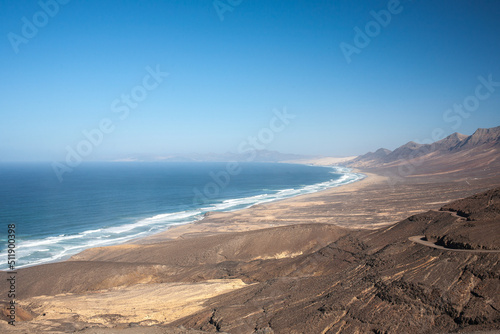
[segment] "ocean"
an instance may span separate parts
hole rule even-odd
[[[293,164],[261,163],[230,163],[118,162],[84,163],[65,175],[62,183],[58,180],[49,163],[0,163],[0,270],[7,270],[7,237],[9,224],[15,224],[16,267],[18,268],[63,260],[87,248],[117,244],[163,231],[174,225],[184,224],[201,219],[208,211],[231,211],[245,208],[258,204],[314,192],[360,180],[365,176],[341,167],[322,167]]]

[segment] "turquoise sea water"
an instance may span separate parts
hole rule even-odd
[[[16,224],[16,256],[17,268],[61,260],[90,247],[116,244],[162,231],[173,225],[183,224],[201,219],[207,211],[229,211],[325,189],[360,180],[364,175],[352,173],[347,169],[338,167],[323,167],[289,164],[257,163],[239,163],[231,166],[226,163],[85,163],[66,175],[63,182],[59,182],[50,164],[20,163],[0,163],[0,235],[3,241],[0,245],[0,269],[7,270],[7,224]]]

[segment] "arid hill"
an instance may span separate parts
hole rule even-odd
[[[319,251],[290,259],[261,261],[256,269],[237,263],[231,264],[230,276],[258,280],[258,284],[215,298],[207,304],[207,310],[177,322],[186,326],[212,331],[218,330],[234,333],[249,333],[254,329],[260,329],[263,334],[267,327],[269,333],[378,333],[440,333],[494,329],[500,329],[500,252],[480,253],[480,249],[498,249],[500,245],[500,212],[498,208],[500,187],[479,195],[446,205],[441,211],[431,211],[412,216],[390,227],[371,232],[363,231],[349,233]],[[475,250],[457,251],[455,243],[451,249],[439,249],[409,241],[410,236],[433,234],[437,229],[445,235],[450,232],[460,231],[460,236],[468,240],[467,244],[475,245]],[[486,225],[480,234],[477,229],[463,226],[469,221],[451,212],[474,212],[471,222],[476,226]]]
[[[70,332],[88,327],[105,327],[126,328],[134,326],[146,327],[153,331],[165,326],[165,333],[181,333],[180,327],[207,332],[257,333],[440,333],[494,329],[500,329],[500,251],[496,252],[500,247],[500,187],[443,206],[440,211],[430,211],[414,215],[394,225],[376,230],[350,230],[327,224],[294,225],[247,232],[175,240],[159,244],[120,246],[92,249],[84,252],[69,261],[19,270],[19,282],[23,285],[21,310],[27,324],[34,318],[33,326],[61,332]],[[131,306],[157,305],[177,314],[189,313],[183,317],[173,316],[174,322],[162,322],[162,310],[150,311],[148,321],[137,322],[143,309],[127,310],[127,300]],[[205,299],[194,307],[171,298],[180,292],[185,296],[202,294]],[[123,305],[112,313],[101,314],[101,305]],[[428,236],[427,245],[408,239],[416,236]]]
[[[495,128],[485,129],[478,129],[470,136],[454,133],[443,139],[431,144],[419,144],[411,141],[392,151],[385,149],[379,149],[374,153],[370,152],[360,156],[346,164],[352,167],[360,167],[365,168],[398,166],[407,164],[416,166],[420,166],[425,164],[434,165],[443,164],[449,167],[478,159],[487,165],[493,163],[498,164],[500,157],[500,126]],[[449,160],[447,164],[445,160]]]
[[[409,143],[392,152],[382,149],[355,160],[368,176],[365,180],[326,191],[228,213],[213,213],[198,223],[177,227],[142,242],[86,250],[67,261],[20,269],[17,274],[17,307],[18,323],[15,328],[0,320],[0,333],[141,333],[145,334],[244,333],[443,333],[500,330],[500,127],[491,129],[479,129],[471,136],[454,134],[429,146]],[[7,283],[0,286],[0,319],[7,320]]]

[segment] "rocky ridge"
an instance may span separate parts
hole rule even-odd
[[[360,156],[346,164],[351,167],[386,167],[401,164],[416,159],[431,163],[436,159],[441,159],[447,156],[451,161],[455,157],[459,156],[462,161],[469,160],[479,157],[485,161],[484,153],[487,152],[487,158],[491,160],[498,160],[500,149],[500,126],[487,129],[477,129],[472,135],[468,136],[458,133],[454,133],[445,138],[430,144],[421,144],[411,141],[397,148],[393,151],[385,149],[379,149],[374,153],[370,152]]]

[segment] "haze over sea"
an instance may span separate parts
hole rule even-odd
[[[227,163],[122,162],[118,163],[84,163],[72,172],[65,175],[64,182],[59,182],[50,165],[39,163],[0,163],[0,220],[6,230],[8,224],[16,224],[16,267],[23,267],[65,259],[89,247],[111,245],[146,236],[165,230],[171,226],[200,220],[207,211],[229,211],[245,208],[256,204],[278,200],[302,194],[314,192],[359,180],[364,176],[340,167],[323,167],[289,164],[263,163],[238,163],[239,173],[228,180],[221,176],[226,169]],[[6,245],[1,245],[0,257],[6,259]],[[0,269],[7,270],[7,263],[2,263]],[[219,175],[218,184],[214,179],[214,175]]]

